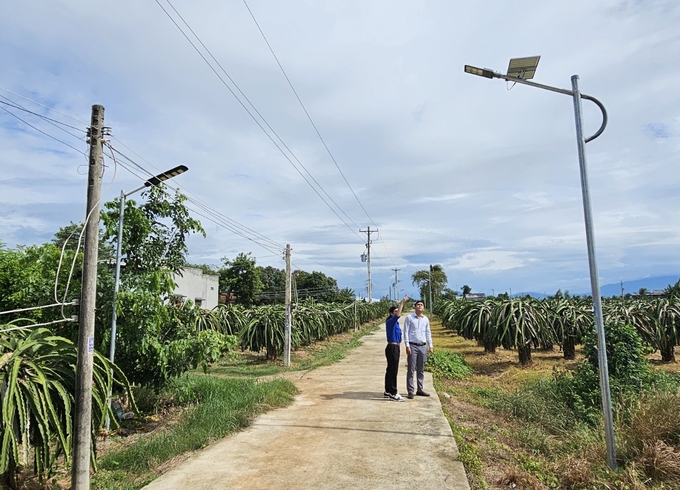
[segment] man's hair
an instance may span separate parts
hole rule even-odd
[[[419,303],[423,304],[424,307],[424,302],[422,300],[418,300],[414,302],[414,306],[418,304]]]
[[[399,308],[396,307],[398,306],[391,306],[389,309],[389,311],[390,315]]]

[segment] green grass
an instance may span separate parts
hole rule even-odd
[[[297,391],[292,383],[282,378],[260,383],[250,379],[222,378],[190,375],[174,381],[169,387],[177,401],[189,406],[177,425],[168,430],[141,439],[124,449],[107,453],[99,462],[99,470],[94,479],[93,488],[102,489],[133,489],[140,488],[156,477],[156,468],[163,463],[181,454],[202,448],[214,441],[246,427],[255,416],[270,409],[288,405]]]
[[[336,362],[344,358],[348,351],[359,346],[362,337],[379,329],[379,323],[345,335],[333,337],[302,350],[292,352],[291,368],[286,368],[281,361],[267,362],[262,356],[247,353],[225,361],[222,365],[210,369],[210,373],[218,376],[205,376],[200,369],[169,384],[163,398],[171,398],[189,407],[177,425],[170,430],[140,440],[124,449],[108,453],[100,459],[98,471],[93,481],[93,488],[105,490],[116,489],[133,490],[143,487],[158,476],[155,468],[181,454],[202,448],[216,440],[246,427],[255,416],[269,409],[284,406],[291,402],[296,391],[293,383],[281,378],[259,383],[256,379],[291,371],[307,371]]]
[[[356,332],[350,332],[343,336],[335,336],[303,349],[291,352],[291,367],[285,367],[280,359],[274,362],[266,361],[262,355],[247,353],[240,355],[235,358],[226,360],[219,365],[210,369],[209,374],[234,377],[251,377],[255,378],[274,375],[291,371],[308,371],[323,366],[329,365],[344,358],[348,351],[359,346],[361,338],[379,329],[381,324],[376,324],[371,326],[364,327]]]

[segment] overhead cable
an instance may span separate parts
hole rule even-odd
[[[239,103],[258,126],[305,181],[326,205],[345,225],[354,234],[359,238],[363,240],[361,236],[354,230],[359,227],[332,198],[318,182],[300,161],[242,91],[231,77],[215,58],[193,30],[175,8],[169,0],[166,1],[202,46],[244,98],[262,120],[269,129],[321,190],[335,205],[355,226],[355,228],[351,227],[326,200],[281,147],[237,95],[208,60],[165,8],[156,0],[156,2],[163,11],[199,55],[223,84],[237,100]]]

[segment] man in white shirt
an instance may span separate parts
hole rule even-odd
[[[433,353],[433,345],[429,319],[423,313],[425,304],[421,301],[416,301],[414,307],[415,313],[407,316],[404,325],[404,338],[408,362],[407,375],[406,379],[407,383],[407,396],[410,400],[414,398],[414,394],[418,396],[429,396],[431,395],[423,390],[424,374],[424,367],[427,359],[428,347],[429,345],[429,352]],[[413,379],[413,371],[417,369],[417,390],[415,390]]]

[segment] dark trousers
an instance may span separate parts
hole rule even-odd
[[[400,344],[387,344],[385,350],[385,354],[387,361],[387,367],[385,377],[385,392],[392,394],[398,394],[397,383],[397,378],[400,355]]]

